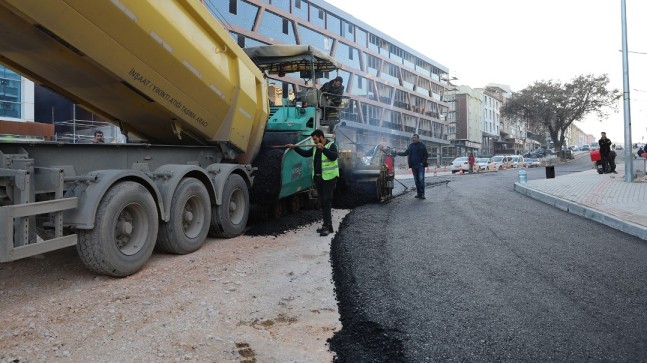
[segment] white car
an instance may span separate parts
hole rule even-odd
[[[449,167],[449,169],[452,173],[456,173],[462,170],[465,172],[465,171],[469,171],[469,166],[468,157],[459,157],[455,159],[454,159]]]
[[[511,156],[505,155],[496,155],[492,157],[492,162],[494,166],[494,170],[499,170],[510,169],[512,166],[512,161]]]
[[[489,171],[496,170],[496,169],[491,158],[477,158],[476,161],[475,166],[477,165],[478,166],[477,170],[480,171]]]
[[[510,156],[512,163],[512,167],[515,168],[523,167],[524,165],[524,157],[520,155],[513,155],[511,156]]]

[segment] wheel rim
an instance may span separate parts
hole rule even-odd
[[[120,252],[129,256],[134,255],[142,249],[147,236],[148,230],[147,231],[148,218],[145,212],[145,208],[140,203],[130,203],[123,208],[115,220],[114,233],[115,243]]]
[[[228,210],[229,218],[232,224],[240,224],[243,220],[245,209],[245,200],[243,190],[237,189],[232,192],[231,197],[229,201],[229,206]]]
[[[196,196],[192,196],[186,203],[182,212],[182,226],[184,234],[189,238],[194,238],[198,236],[202,230],[202,226],[206,223],[206,216],[202,207],[202,201]]]

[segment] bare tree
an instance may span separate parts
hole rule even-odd
[[[549,134],[555,146],[555,150],[561,150],[565,137],[566,130],[575,121],[581,120],[592,112],[604,119],[607,115],[606,110],[616,110],[616,101],[622,96],[617,89],[608,90],[609,79],[607,75],[596,76],[588,74],[579,76],[568,83],[557,82],[552,80],[546,81],[538,81],[519,92],[515,92],[502,108],[502,116],[512,118],[517,117],[527,120],[528,124],[539,129],[545,129]]]

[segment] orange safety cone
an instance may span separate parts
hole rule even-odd
[[[463,170],[461,169],[460,168],[459,174],[462,175],[463,174]]]
[[[437,176],[437,168],[438,167],[434,168],[434,176]]]

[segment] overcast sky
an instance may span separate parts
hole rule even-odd
[[[611,79],[611,87],[623,91],[621,0],[325,0],[330,4],[350,14],[447,67],[458,80],[454,82],[476,88],[491,83],[509,84],[513,91],[519,91],[536,81],[549,80],[568,82],[580,75],[590,73],[598,75],[606,73]],[[626,0],[628,45],[629,55],[629,78],[631,105],[632,138],[634,142],[647,140],[647,0]],[[623,101],[618,102],[618,113],[611,113],[605,121],[590,117],[578,126],[599,138],[600,131],[606,131],[613,142],[624,143],[624,126]]]

